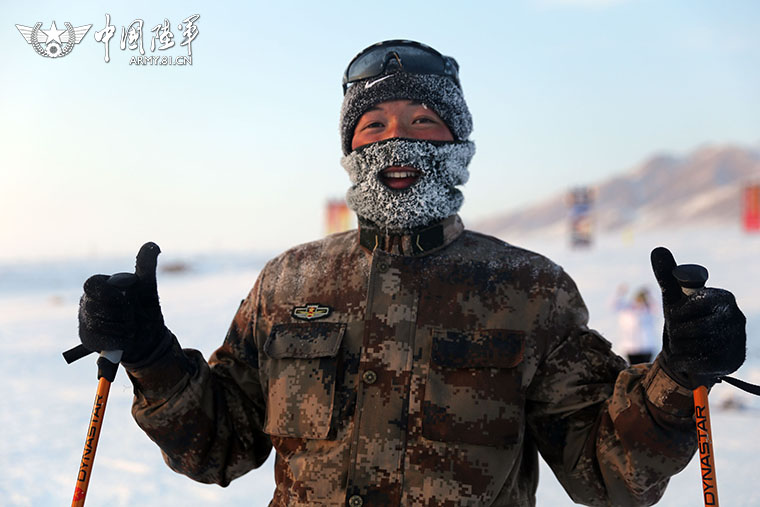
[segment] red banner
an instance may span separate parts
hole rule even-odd
[[[326,208],[326,233],[331,234],[345,231],[351,229],[353,225],[353,215],[344,200],[328,200]]]
[[[760,231],[760,184],[745,185],[743,199],[743,223],[745,231]]]

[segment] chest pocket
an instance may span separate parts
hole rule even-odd
[[[268,364],[267,370],[268,378],[267,408],[264,431],[271,435],[315,439],[326,439],[330,429],[334,403],[338,353],[345,331],[345,324],[335,323],[291,323],[274,326],[264,346]]]
[[[422,408],[422,431],[424,437],[432,440],[504,447],[517,442],[522,425],[524,403],[521,388],[521,370],[518,366],[523,361],[524,335],[520,332],[496,329],[465,333],[450,331],[437,332],[433,337],[430,365]]]

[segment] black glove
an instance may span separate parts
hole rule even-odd
[[[746,352],[745,317],[738,307],[732,293],[723,289],[703,288],[689,296],[685,295],[673,274],[676,263],[670,251],[662,247],[652,250],[651,259],[654,274],[662,291],[663,311],[665,320],[662,351],[660,355],[661,366],[678,382],[684,386],[692,389],[700,385],[710,387],[722,376],[732,373],[744,363]]]
[[[110,277],[106,275],[94,275],[84,283],[84,293],[79,304],[79,336],[84,347],[91,351],[116,350],[123,350],[122,362],[135,364],[143,362],[158,349],[164,347],[171,340],[170,334],[164,325],[157,292],[156,274],[157,258],[160,252],[158,245],[150,242],[143,245],[137,255],[134,275],[125,273]]]

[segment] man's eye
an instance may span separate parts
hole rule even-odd
[[[383,127],[383,126],[382,122],[378,121],[374,121],[374,122],[367,123],[363,128],[364,129],[375,128],[379,128]]]
[[[413,123],[434,123],[436,122],[432,119],[427,117],[421,117],[413,120]]]

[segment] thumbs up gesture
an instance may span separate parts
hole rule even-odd
[[[701,288],[686,295],[673,273],[676,263],[670,251],[662,246],[651,251],[651,261],[654,275],[662,291],[663,311],[665,321],[661,359],[662,366],[676,381],[685,387],[692,389],[700,385],[712,386],[720,376],[727,375],[738,369],[744,363],[746,352],[746,318],[737,305],[733,293],[717,288]]]
[[[87,279],[84,285],[84,293],[80,300],[78,317],[80,340],[87,350],[100,352],[104,350],[123,350],[122,360],[126,363],[139,363],[145,361],[157,349],[165,346],[170,343],[169,333],[165,326],[158,298],[156,278],[157,258],[160,252],[158,245],[150,242],[142,246],[137,255],[135,273],[121,273],[113,276],[103,275],[95,275]]]

